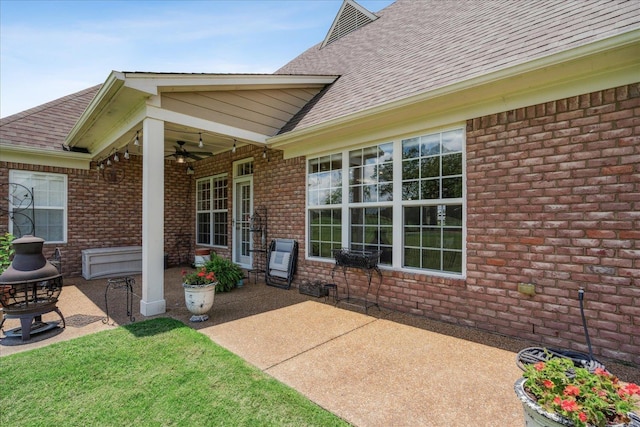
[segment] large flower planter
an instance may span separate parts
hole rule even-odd
[[[189,321],[196,322],[200,322],[208,320],[209,316],[207,314],[213,306],[215,293],[216,282],[205,285],[191,285],[183,283],[186,307],[192,315]]]
[[[524,413],[525,427],[574,427],[573,422],[557,414],[548,412],[540,406],[528,395],[524,389],[525,378],[519,378],[514,385],[515,392],[523,405]],[[632,426],[629,424],[616,424],[612,425],[608,425],[608,427],[623,427]]]

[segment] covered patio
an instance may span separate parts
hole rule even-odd
[[[258,147],[263,156],[267,158],[268,138],[275,136],[286,123],[326,86],[334,82],[338,76],[326,76],[197,74],[120,72],[113,71],[69,133],[64,144],[65,151],[77,161],[78,167],[94,169],[100,172],[123,157],[128,160],[130,153],[142,156],[142,198],[141,211],[142,233],[142,265],[140,313],[148,317],[164,313],[167,309],[164,288],[163,262],[166,244],[165,221],[170,212],[165,212],[165,161],[170,159],[183,166],[188,174],[193,175],[196,162],[224,153],[232,153],[244,146]],[[252,269],[250,253],[242,260],[235,251],[243,245],[250,246],[248,242],[239,237],[244,230],[238,230],[232,237],[230,259]],[[234,207],[233,215],[251,215],[253,200],[250,194],[245,205]],[[180,190],[186,193],[194,190],[187,187]],[[239,208],[246,208],[247,212],[236,212]]]
[[[301,294],[294,288],[287,290],[266,286],[263,281],[246,281],[243,287],[217,295],[208,322],[189,323],[190,314],[185,308],[183,291],[180,285],[181,267],[164,270],[165,294],[168,309],[164,315],[184,322],[270,375],[296,389],[321,406],[357,426],[396,425],[522,425],[522,411],[512,385],[521,374],[515,363],[515,353],[530,343],[383,309],[370,309],[366,315],[360,309]],[[61,294],[60,308],[67,321],[66,329],[52,331],[35,336],[27,343],[5,338],[0,341],[0,354],[4,356],[83,335],[113,328],[128,322],[124,290],[110,290],[108,294],[109,322],[104,324],[106,279],[87,280],[69,277]],[[609,369],[626,381],[640,381],[640,370],[614,363],[606,363]],[[137,321],[144,320],[137,303],[141,298],[141,276],[135,276],[133,315]],[[15,326],[7,321],[7,328]]]

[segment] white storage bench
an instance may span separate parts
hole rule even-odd
[[[103,277],[114,276],[121,276],[131,274],[142,274],[142,246],[128,246],[126,247],[98,248],[82,250],[82,275],[87,280]]]

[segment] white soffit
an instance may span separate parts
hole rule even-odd
[[[120,143],[114,136],[130,131],[130,126],[139,124],[152,104],[159,108],[158,100],[163,94],[191,92],[240,91],[257,91],[269,89],[298,89],[303,88],[318,91],[327,85],[332,83],[339,77],[334,75],[321,75],[211,74],[132,73],[113,71],[87,109],[72,130],[65,142],[69,147],[87,148],[91,153],[96,154],[112,144]],[[230,136],[235,137],[239,133],[246,133],[251,136],[248,141],[264,141],[268,135],[257,135],[253,129],[238,129]],[[210,124],[202,129],[227,129],[228,125],[216,123],[215,117],[208,119]],[[179,111],[172,111],[172,118],[187,117]],[[154,114],[158,115],[158,108],[154,108]]]

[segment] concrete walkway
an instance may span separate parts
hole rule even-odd
[[[474,330],[385,310],[370,309],[367,314],[357,309],[334,305],[324,300],[299,294],[298,289],[284,290],[266,286],[262,283],[249,283],[228,293],[217,294],[209,322],[190,323],[180,282],[180,269],[167,270],[165,280],[166,316],[181,320],[268,374],[297,390],[319,405],[357,426],[456,426],[461,427],[520,426],[524,424],[521,406],[512,387],[521,374],[515,363],[516,351],[532,344]],[[0,338],[0,357],[127,324],[124,291],[109,292],[109,323],[105,323],[105,295],[106,279],[89,281],[67,278],[58,305],[67,320],[67,327],[36,335],[27,343],[15,338]],[[638,382],[640,369],[607,363],[610,370],[627,381]],[[145,319],[139,312],[140,278],[136,277],[133,307],[136,321]],[[4,330],[19,326],[16,320],[8,319]],[[59,320],[56,314],[48,313],[43,320]]]

